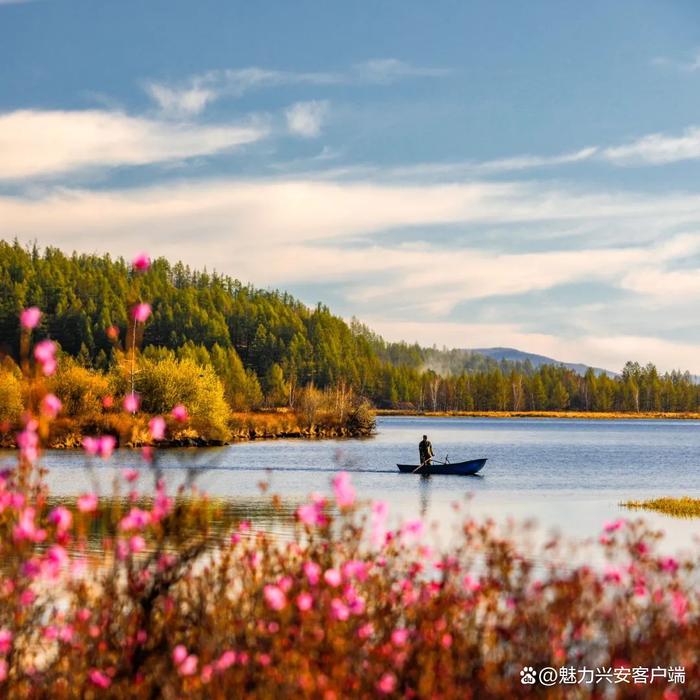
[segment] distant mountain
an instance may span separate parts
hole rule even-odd
[[[512,348],[497,347],[493,348],[475,348],[469,349],[469,352],[480,354],[498,361],[522,362],[529,361],[535,369],[543,365],[548,365],[563,366],[574,371],[578,374],[583,376],[589,367],[585,364],[564,362],[545,356],[522,351]],[[604,374],[612,378],[618,375],[616,373],[602,368],[592,367],[597,376]]]

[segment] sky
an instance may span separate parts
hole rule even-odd
[[[618,371],[627,359],[700,373],[700,5],[694,0],[587,0],[384,2],[180,0],[0,0],[0,237],[81,251],[132,256],[141,251],[228,274],[261,287],[287,290],[311,306],[320,300],[346,319],[355,316],[388,339],[460,347],[506,346]]]

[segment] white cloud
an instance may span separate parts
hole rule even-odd
[[[409,78],[438,77],[450,74],[447,69],[419,67],[393,58],[387,58],[356,63],[347,70],[329,71],[285,71],[254,66],[234,69],[214,70],[192,76],[176,84],[148,82],[144,88],[162,110],[173,110],[179,115],[184,107],[186,114],[195,114],[202,110],[211,102],[224,96],[239,97],[254,89],[263,89],[289,85],[308,85],[312,86],[386,84]]]
[[[298,102],[292,105],[285,111],[285,115],[289,132],[293,134],[308,138],[316,137],[320,134],[322,125],[328,113],[329,105],[327,101],[308,101],[304,102]]]
[[[660,165],[685,160],[700,158],[700,127],[692,126],[685,129],[681,136],[671,136],[661,133],[657,133],[646,135],[637,140],[625,145],[607,148],[602,153],[603,157],[612,162],[619,165],[630,165],[643,164]]]
[[[195,85],[185,89],[174,89],[164,85],[149,82],[146,87],[147,92],[158,105],[163,115],[172,116],[178,118],[194,116],[202,112],[208,103],[214,100],[216,96],[214,90]]]
[[[129,116],[122,113],[96,110],[76,111],[55,111],[21,110],[0,115],[0,180],[47,176],[83,168],[102,166],[140,165],[163,162],[219,152],[259,140],[266,134],[262,126],[198,126],[190,124],[179,124]]]
[[[696,50],[690,58],[686,60],[681,60],[671,59],[667,57],[657,57],[652,60],[652,65],[674,68],[683,72],[687,72],[691,73],[700,70],[700,50]]]

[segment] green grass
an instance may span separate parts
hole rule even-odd
[[[639,509],[650,510],[681,518],[693,518],[700,517],[700,498],[680,497],[681,498],[666,497],[662,498],[652,499],[641,501],[627,501],[620,504],[624,507],[632,509]]]

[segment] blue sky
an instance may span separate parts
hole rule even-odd
[[[700,373],[700,329],[696,317],[700,292],[700,8],[696,2],[381,2],[243,2],[0,0],[0,236],[73,249],[130,255],[141,250],[231,274],[260,286],[287,289],[311,305],[321,299],[346,318],[355,315],[389,338],[465,347],[506,345],[618,370],[627,358]]]

